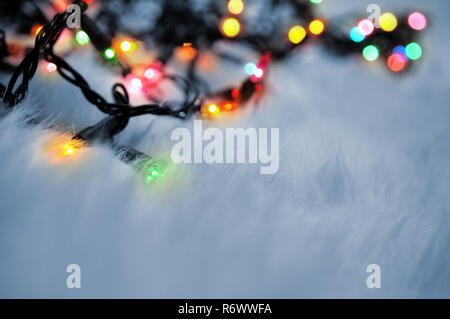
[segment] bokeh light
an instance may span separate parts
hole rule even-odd
[[[318,4],[322,3],[323,0],[310,0],[310,2],[314,4]]]
[[[413,43],[410,43],[405,47],[406,55],[410,60],[417,60],[421,58],[422,56],[422,50],[421,46],[417,43],[415,42],[411,42]]]
[[[244,67],[244,70],[246,74],[250,75],[254,75],[253,74],[257,68],[256,64],[252,62],[247,63]]]
[[[113,49],[111,48],[109,48],[104,51],[104,55],[106,59],[110,60],[114,59],[116,55]]]
[[[290,28],[288,35],[290,41],[294,44],[298,44],[303,41],[303,40],[306,36],[306,30],[302,27],[297,25]]]
[[[366,59],[368,61],[374,61],[378,59],[379,55],[380,55],[379,50],[376,46],[372,45],[369,45],[364,48],[362,53],[365,60]]]
[[[365,35],[360,32],[358,27],[353,27],[350,32],[349,35],[351,40],[357,43],[361,42],[365,39]]]
[[[324,31],[325,27],[324,23],[323,21],[319,19],[314,19],[309,25],[309,31],[314,35],[319,35]]]
[[[242,13],[245,7],[244,4],[245,3],[241,0],[229,0],[228,5],[227,7],[229,12],[233,14],[238,15]]]
[[[399,72],[401,71],[407,66],[408,62],[408,61],[402,54],[398,53],[394,53],[390,55],[387,61],[387,64],[391,71],[395,72]]]
[[[400,45],[394,48],[392,53],[395,54],[400,54],[408,63],[409,61],[409,60],[406,54],[406,48],[404,46]]]
[[[46,68],[47,71],[51,73],[56,71],[57,70],[57,66],[53,63],[47,63]]]
[[[379,19],[379,22],[381,29],[387,32],[388,32],[394,31],[398,24],[397,19],[394,14],[390,13],[391,12],[386,12],[381,15]]]
[[[81,45],[87,45],[90,41],[90,39],[88,35],[85,31],[81,30],[76,33],[75,38],[76,42]]]
[[[240,24],[238,20],[234,18],[228,18],[224,20],[222,24],[222,31],[225,36],[232,38],[232,37],[236,37],[240,32]]]
[[[370,20],[366,19],[363,20],[358,23],[358,28],[359,32],[365,36],[369,35],[373,32],[375,28],[373,24]]]
[[[264,74],[264,70],[261,68],[256,68],[253,74],[253,75],[256,79],[260,79],[262,78]]]
[[[141,80],[138,78],[135,77],[130,80],[130,84],[133,89],[138,90],[142,89],[143,85]]]
[[[218,114],[220,111],[219,107],[215,104],[212,104],[208,106],[208,112],[211,114]]]
[[[120,47],[123,52],[127,52],[131,50],[132,48],[132,44],[130,43],[131,42],[126,40],[121,42]]]
[[[424,14],[423,14],[419,12],[414,12],[410,14],[408,18],[408,24],[412,29],[420,31],[425,29],[427,26],[427,19]]]

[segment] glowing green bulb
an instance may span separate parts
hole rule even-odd
[[[138,158],[133,165],[138,172],[143,182],[150,187],[165,188],[169,186],[173,186],[179,182],[180,174],[181,171],[179,169],[173,162],[170,156],[163,155],[156,158],[143,157],[145,158]]]
[[[407,56],[410,60],[417,60],[421,58],[422,56],[422,50],[421,46],[417,43],[416,42],[412,42],[407,45],[405,49],[405,52]]]
[[[104,55],[106,59],[110,60],[114,59],[116,55],[113,49],[111,48],[109,48],[104,51]]]
[[[155,162],[151,161],[146,164],[146,168],[144,171],[146,175],[145,177],[145,181],[147,185],[151,184],[164,177],[164,171],[167,169],[161,165],[163,164],[156,164]]]
[[[375,61],[379,56],[379,50],[376,46],[372,45],[369,45],[364,48],[362,53],[364,58],[368,61]]]
[[[314,4],[318,4],[322,3],[322,0],[310,0],[310,2]]]
[[[77,32],[75,36],[75,40],[76,40],[78,44],[83,45],[87,45],[90,41],[90,39],[88,35],[85,31],[81,30]]]

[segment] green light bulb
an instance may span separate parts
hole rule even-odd
[[[364,48],[362,53],[364,58],[368,61],[374,61],[377,59],[378,59],[380,53],[377,47],[373,45],[369,45]]]
[[[75,40],[76,40],[78,44],[83,45],[87,45],[90,41],[90,39],[88,35],[85,31],[81,30],[77,32],[75,36]]]
[[[410,60],[417,60],[421,58],[422,56],[422,50],[421,46],[417,43],[416,42],[412,42],[407,45],[405,49],[405,52],[407,56]]]
[[[109,48],[104,51],[104,55],[106,59],[110,60],[114,59],[114,58],[116,55],[113,49],[111,48]]]

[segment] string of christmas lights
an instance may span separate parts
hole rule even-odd
[[[25,0],[2,3],[4,12],[11,17],[26,17],[26,22],[17,28],[17,32],[27,32],[36,38],[33,47],[12,50],[7,44],[4,31],[0,31],[0,70],[13,73],[7,86],[0,85],[0,94],[5,104],[12,108],[24,99],[42,58],[47,61],[45,71],[51,73],[57,71],[64,80],[79,88],[88,102],[107,115],[104,120],[77,133],[71,142],[65,143],[60,154],[70,156],[83,147],[95,142],[108,143],[121,160],[136,167],[144,167],[151,179],[158,175],[150,157],[127,146],[116,145],[113,137],[126,128],[130,118],[147,114],[169,116],[184,120],[197,113],[203,118],[213,119],[243,107],[264,89],[264,82],[270,63],[281,61],[290,55],[295,54],[310,41],[323,43],[326,49],[341,55],[360,54],[369,64],[382,59],[392,72],[404,72],[423,56],[423,51],[417,37],[429,25],[426,16],[419,11],[397,16],[389,12],[382,13],[378,21],[372,21],[366,18],[356,19],[347,25],[334,23],[317,15],[315,9],[323,0],[272,0],[259,7],[256,15],[247,15],[247,8],[259,1],[227,0],[219,1],[205,0],[201,6],[195,7],[195,1],[167,0],[155,1],[159,6],[159,13],[147,30],[137,32],[126,28],[120,21],[120,15],[131,9],[135,1],[122,1],[124,5],[118,8],[107,1],[74,1],[81,9],[81,29],[67,31],[66,23],[72,12],[67,11],[68,2],[64,0],[32,2]],[[90,44],[96,49],[105,65],[120,70],[126,84],[115,84],[112,89],[114,102],[110,103],[90,86],[87,80],[59,54],[55,54],[54,45],[64,37],[72,39],[66,52],[85,47]],[[197,68],[204,52],[213,52],[220,58],[225,58],[242,64],[247,77],[240,85],[211,92],[207,80],[200,77]],[[223,41],[245,45],[261,55],[260,61],[242,63],[242,59],[217,50],[216,44]],[[163,81],[170,81],[183,93],[184,101],[169,103],[154,95]],[[187,76],[168,74],[165,69],[175,56],[187,62]],[[153,103],[137,106],[131,106],[128,91],[141,92]],[[12,52],[26,54],[16,68],[6,61]],[[92,18],[86,14],[88,4],[98,13]],[[48,10],[49,14],[39,8],[40,4]],[[284,16],[286,12],[290,13],[288,19]]]

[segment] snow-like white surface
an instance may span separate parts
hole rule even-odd
[[[449,100],[450,65],[448,61],[449,1],[377,1],[387,10],[418,8],[429,11],[432,23],[422,38],[426,56],[404,77],[394,76],[381,67],[370,67],[355,58],[337,58],[326,53],[320,45],[309,47],[287,61],[272,66],[267,94],[261,105],[232,124],[238,127],[280,127],[280,172],[272,176],[259,175],[258,165],[186,165],[174,184],[164,189],[146,188],[132,169],[122,163],[105,147],[92,147],[80,162],[58,166],[50,165],[42,156],[42,138],[54,133],[43,125],[27,127],[22,117],[38,107],[51,116],[49,123],[78,130],[99,120],[103,116],[86,102],[78,91],[62,80],[36,79],[25,103],[0,121],[0,297],[359,297],[450,297],[450,115]],[[172,146],[170,135],[174,127],[192,127],[192,120],[183,122],[172,119],[145,116],[133,121],[118,139],[152,155],[169,153]],[[71,61],[106,97],[115,78],[88,51],[73,55]],[[363,14],[369,1],[324,1],[323,10],[327,16],[340,15],[352,9]],[[70,290],[66,287],[66,265],[80,264],[82,272],[82,288]],[[375,263],[382,268],[382,289],[366,288],[366,266]]]

